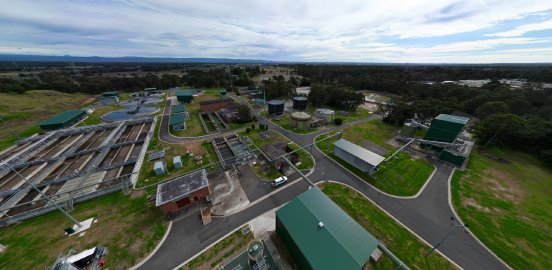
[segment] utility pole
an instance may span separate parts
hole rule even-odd
[[[51,199],[44,193],[39,189],[30,181],[25,177],[18,172],[12,167],[10,165],[6,164],[12,171],[20,177],[28,184],[34,189],[43,197],[49,202],[47,203],[51,203],[67,217],[79,228],[81,228],[82,224],[73,217],[67,212],[60,207],[56,202]]]
[[[423,256],[427,257],[430,254],[442,244],[455,230],[459,228],[463,228],[465,229],[469,227],[468,224],[463,224],[458,221],[456,221],[454,217],[451,217],[451,225],[452,227],[446,235],[430,250]],[[465,232],[467,232],[466,229]]]

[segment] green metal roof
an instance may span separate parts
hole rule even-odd
[[[330,199],[318,188],[312,188],[294,199],[275,212],[279,219],[313,269],[321,270],[350,269],[361,269],[378,245],[379,241],[370,234]],[[319,222],[323,222],[323,227],[319,227]]]
[[[49,125],[64,124],[73,120],[77,117],[78,117],[86,113],[84,110],[79,109],[77,110],[71,110],[65,111],[54,116],[39,123],[40,127],[41,126]]]
[[[181,104],[182,105],[175,105],[171,106],[171,111],[173,114],[178,113],[182,113],[186,112],[186,108],[185,105]]]
[[[191,90],[186,90],[178,89],[176,90],[175,91],[175,95],[178,96],[193,96],[194,91],[190,89]]]
[[[350,154],[353,155],[374,166],[378,165],[385,160],[385,158],[362,147],[344,139],[341,139],[333,143],[334,147],[337,147]]]
[[[185,115],[181,113],[177,114],[172,114],[170,117],[170,119],[169,124],[171,125],[180,124],[184,123],[185,119]]]
[[[457,116],[445,114],[439,114],[435,119],[444,121],[456,123],[460,124],[464,124],[464,125],[468,122],[469,118],[460,116]]]
[[[103,96],[117,96],[119,95],[118,91],[105,91],[107,92],[103,92],[102,95]]]

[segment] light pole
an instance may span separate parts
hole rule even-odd
[[[429,251],[423,256],[427,257],[430,254],[442,244],[455,230],[459,228],[463,228],[465,229],[469,227],[468,224],[463,224],[458,221],[456,221],[454,217],[451,216],[451,225],[452,227],[446,235]],[[467,232],[466,229],[465,232]]]
[[[12,167],[11,166],[6,164],[12,171],[20,177],[28,184],[34,189],[43,197],[49,202],[47,203],[51,203],[66,216],[80,229],[83,225],[73,217],[67,212],[60,207],[56,202],[51,199],[31,182],[26,179],[26,177],[25,177],[18,172]]]

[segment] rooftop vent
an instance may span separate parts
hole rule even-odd
[[[324,226],[323,222],[320,221],[318,224],[319,229],[320,228],[323,228]]]

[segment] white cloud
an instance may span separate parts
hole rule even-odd
[[[362,61],[394,61],[401,59],[423,60],[442,56],[446,53],[459,54],[469,51],[474,52],[491,49],[505,45],[518,46],[550,41],[546,39],[514,38],[523,35],[520,31],[535,31],[520,26],[516,35],[495,35],[502,38],[481,40],[481,36],[474,36],[472,41],[454,42],[426,45],[410,45],[409,40],[430,37],[438,38],[481,30],[508,20],[521,20],[530,15],[546,16],[552,8],[552,0],[513,1],[491,0],[453,1],[449,0],[383,1],[370,0],[335,1],[285,0],[271,2],[247,0],[225,1],[126,1],[122,2],[96,1],[85,2],[61,1],[42,2],[22,0],[4,4],[0,12],[0,52],[14,52],[85,55],[122,56],[132,55],[149,56],[261,58],[279,60]]]
[[[487,36],[508,37],[513,37],[522,36],[527,33],[536,31],[547,30],[552,29],[552,20],[547,20],[549,21],[543,21],[543,22],[527,24],[519,26],[511,30],[492,34],[488,34]]]

